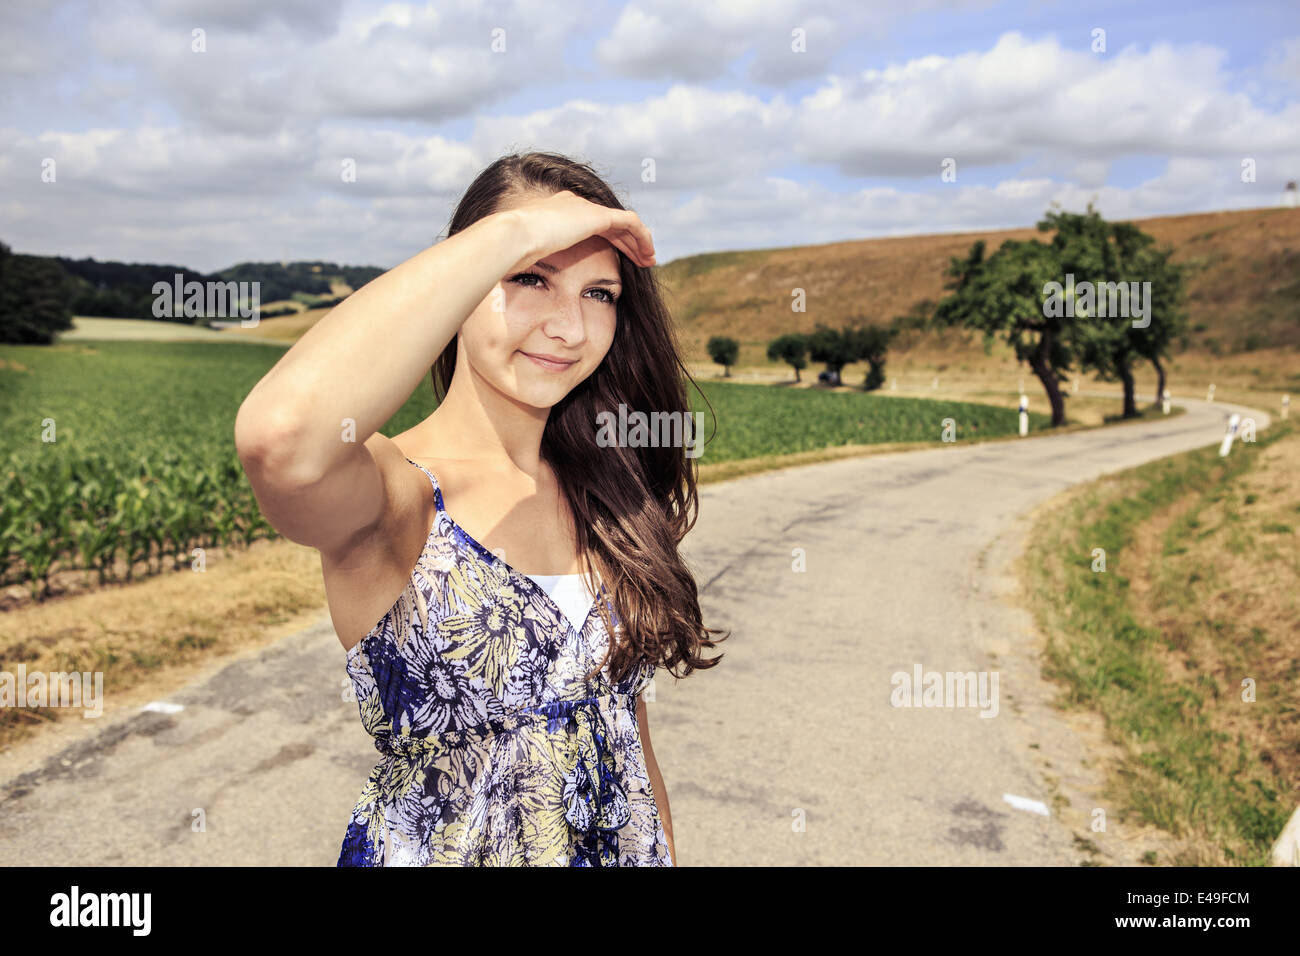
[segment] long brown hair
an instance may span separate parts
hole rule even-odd
[[[597,442],[598,414],[608,412],[618,418],[621,403],[629,413],[680,413],[691,426],[685,381],[699,388],[682,361],[672,318],[652,269],[640,266],[615,247],[623,290],[617,302],[617,322],[610,350],[593,373],[551,408],[539,451],[554,471],[575,520],[578,548],[605,584],[622,627],[618,641],[605,602],[597,603],[610,640],[606,657],[612,681],[618,682],[644,659],[679,677],[717,665],[724,655],[704,659],[700,652],[731,635],[703,625],[695,578],[680,555],[677,546],[698,518],[697,463],[680,447],[601,447]],[[534,151],[500,157],[477,176],[459,202],[447,230],[450,237],[530,192],[549,194],[565,190],[605,207],[624,209],[611,188],[592,167],[559,154]],[[430,370],[436,398],[445,396],[456,367],[457,340],[454,336]]]

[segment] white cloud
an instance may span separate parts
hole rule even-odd
[[[595,49],[606,70],[591,80],[571,48],[593,24],[579,6],[539,12],[515,0],[484,10],[467,0],[421,5],[280,7],[275,15],[246,0],[230,6],[196,0],[129,0],[125,6],[59,8],[86,31],[67,42],[98,57],[95,83],[62,87],[46,21],[5,10],[0,23],[18,30],[4,88],[33,118],[0,129],[0,198],[6,242],[23,251],[133,260],[173,260],[208,270],[249,258],[327,258],[392,265],[419,250],[442,230],[459,195],[483,166],[509,149],[550,149],[593,163],[654,229],[662,261],[688,252],[1033,224],[1053,200],[1079,210],[1095,195],[1104,215],[1126,217],[1272,204],[1286,179],[1300,179],[1295,146],[1300,103],[1243,93],[1222,49],[1203,44],[1130,47],[1101,56],[1011,31],[979,49],[953,55],[917,55],[853,73],[825,73],[836,42],[857,42],[850,28],[881,32],[888,24],[851,6],[820,27],[808,3],[696,5],[640,1],[623,7]],[[811,63],[818,86],[798,100],[721,78],[742,61],[751,75],[787,80]],[[814,58],[795,62],[788,51],[791,24],[822,30]],[[614,75],[711,78],[653,86],[613,85]],[[1136,156],[1153,174],[1118,185],[1111,178]],[[191,53],[189,23],[207,23],[208,53]],[[1300,47],[1284,40],[1270,64],[1285,74]],[[940,183],[940,159],[958,159],[958,182]],[[581,95],[551,95],[557,83],[590,80]],[[1258,183],[1240,183],[1240,159],[1256,159]],[[58,161],[58,184],[39,181],[44,157]],[[492,30],[505,29],[507,53],[491,53]],[[356,183],[339,177],[343,159],[357,162]],[[646,159],[655,163],[655,181],[641,180]]]
[[[1106,57],[1065,49],[1054,39],[1032,40],[1007,32],[990,50],[947,58],[931,56],[846,78],[833,77],[798,104],[794,147],[807,162],[833,162],[850,175],[938,176],[941,157],[955,157],[959,168],[1020,162],[1042,152],[1051,155],[1064,171],[1082,160],[1105,161],[1127,154],[1240,155],[1294,151],[1300,104],[1293,103],[1280,113],[1268,114],[1228,88],[1222,51],[1206,46],[1173,47],[1161,43],[1145,53],[1130,48]]]
[[[623,7],[611,31],[595,46],[595,58],[611,74],[643,79],[700,82],[728,75],[736,61],[753,52],[746,78],[752,82],[776,86],[824,75],[835,55],[850,44],[861,50],[881,45],[895,20],[941,9],[980,5],[979,0],[912,0],[904,10],[893,5],[845,2],[827,4],[818,0],[725,0],[701,3],[696,0],[634,0]]]

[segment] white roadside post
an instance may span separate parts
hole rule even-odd
[[[1290,401],[1290,397],[1288,393],[1283,395],[1281,407],[1281,418],[1285,420],[1288,416]]]
[[[1212,382],[1209,386],[1206,400],[1210,402],[1214,401],[1215,386]]]
[[[1019,434],[1022,438],[1028,434],[1028,400],[1026,395],[1022,393],[1019,398]]]
[[[1279,866],[1291,866],[1300,867],[1300,807],[1294,812],[1273,846],[1271,853],[1273,864]]]
[[[935,376],[932,382],[932,390],[937,390],[939,381],[938,376]]]
[[[1240,421],[1240,417],[1238,413],[1233,413],[1228,420],[1227,430],[1220,447],[1219,453],[1220,457],[1226,457],[1229,453],[1233,439],[1239,427]]]
[[[1077,394],[1079,382],[1077,377],[1072,379],[1072,393]]]
[[[1164,388],[1162,395],[1162,408],[1163,414],[1167,415],[1170,414],[1170,397],[1171,399],[1169,388]]]
[[[897,391],[897,379],[896,377],[892,379],[891,386],[891,391]]]

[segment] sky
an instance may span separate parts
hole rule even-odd
[[[1053,203],[1081,212],[1091,200],[1110,219],[1282,205],[1288,181],[1300,180],[1300,2],[1065,2],[720,0],[380,3],[324,0],[119,0],[109,3],[26,0],[0,5],[0,239],[17,252],[184,265],[207,273],[243,261],[318,260],[390,268],[443,237],[457,201],[480,170],[504,153],[543,148],[591,163],[653,230],[659,263],[699,252],[806,245],[883,236],[1031,226]]]

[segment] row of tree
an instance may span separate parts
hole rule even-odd
[[[865,360],[869,366],[863,388],[868,391],[880,388],[885,378],[884,371],[889,344],[899,332],[899,326],[883,327],[870,325],[859,315],[838,330],[819,323],[813,333],[787,333],[773,340],[767,350],[768,360],[784,362],[794,368],[796,381],[801,381],[800,372],[811,361],[826,364],[823,380],[833,385],[840,385],[843,366]],[[739,342],[729,337],[713,336],[707,342],[706,349],[712,361],[723,366],[725,378],[738,359]]]
[[[936,304],[924,299],[886,326],[872,326],[860,315],[838,330],[819,324],[813,333],[787,333],[769,343],[767,359],[792,365],[797,382],[809,359],[826,364],[825,380],[838,385],[845,364],[867,360],[866,391],[883,385],[886,351],[900,331],[968,329],[984,334],[986,348],[1000,336],[1041,382],[1051,405],[1053,426],[1065,423],[1063,383],[1073,369],[1095,372],[1101,380],[1122,383],[1124,417],[1136,417],[1134,365],[1148,360],[1157,371],[1157,404],[1166,385],[1165,366],[1171,345],[1185,334],[1187,320],[1182,268],[1171,262],[1172,249],[1155,247],[1154,239],[1129,223],[1107,223],[1090,203],[1084,214],[1051,209],[1036,228],[1054,233],[1050,242],[1007,240],[991,255],[986,257],[984,240],[975,241],[966,257],[951,258],[946,274],[947,296]],[[713,336],[705,346],[712,360],[724,366],[724,376],[737,361],[740,343],[725,336]]]

